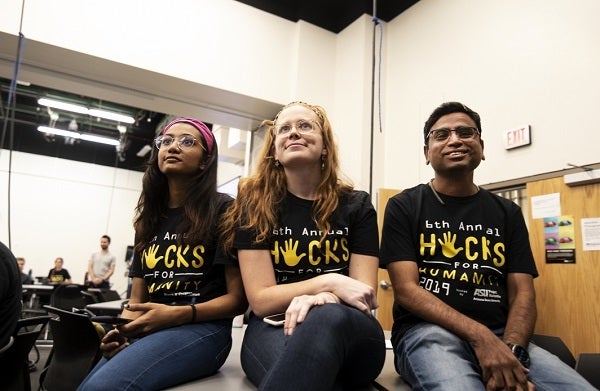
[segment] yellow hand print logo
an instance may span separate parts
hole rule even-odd
[[[149,269],[153,269],[159,261],[163,259],[163,256],[157,257],[156,255],[158,251],[159,247],[158,245],[151,245],[145,253],[145,261],[146,265]]]
[[[443,233],[443,240],[438,238],[438,242],[442,245],[442,251],[443,255],[447,258],[452,258],[456,256],[459,252],[463,250],[463,247],[455,248],[456,234],[453,235],[451,232]]]
[[[304,253],[300,255],[297,254],[298,241],[294,244],[291,238],[285,242],[284,240],[285,248],[284,250],[280,245],[280,250],[283,256],[285,264],[289,266],[296,266],[305,255]]]

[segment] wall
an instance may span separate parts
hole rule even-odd
[[[64,266],[70,273],[75,283],[82,283],[91,254],[99,250],[100,237],[107,233],[112,239],[110,250],[117,258],[116,272],[111,280],[114,289],[121,293],[126,290],[127,282],[124,276],[126,247],[134,243],[134,234],[132,226],[133,211],[141,190],[141,173],[31,154],[12,152],[10,189],[11,248],[15,256],[26,258],[25,270],[33,269],[33,276],[46,276],[53,266],[56,257],[64,257]],[[0,240],[8,244],[8,192],[2,191],[0,210]],[[9,151],[2,149],[0,153],[0,181],[3,189],[8,189],[8,167],[11,157]]]
[[[476,173],[476,182],[483,184],[568,168],[567,163],[582,165],[598,162],[598,151],[583,145],[600,145],[600,132],[588,120],[600,101],[600,48],[598,44],[600,3],[595,0],[570,1],[516,0],[499,1],[491,0],[422,0],[387,25],[384,108],[385,118],[383,156],[377,168],[385,172],[384,182],[380,187],[403,188],[427,181],[434,173],[425,163],[422,151],[422,126],[431,111],[443,101],[456,100],[462,101],[481,114],[486,158]],[[525,124],[532,125],[532,146],[509,151],[503,150],[501,132]]]

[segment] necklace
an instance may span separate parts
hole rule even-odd
[[[435,197],[440,203],[441,205],[445,205],[445,203],[435,189],[433,185],[433,183],[434,179],[431,179],[428,183],[429,186],[433,193]],[[475,188],[476,188],[476,192],[479,192],[480,189],[479,186],[474,184]]]

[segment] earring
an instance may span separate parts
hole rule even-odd
[[[325,157],[326,156],[322,155],[321,162],[321,170],[324,170],[325,166]]]
[[[274,160],[276,161],[274,163],[275,167],[279,167],[280,165],[280,164],[278,160]]]

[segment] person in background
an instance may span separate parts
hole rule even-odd
[[[21,280],[16,260],[10,249],[0,242],[0,338],[0,352],[7,347],[16,329],[17,321],[20,317],[22,306],[22,293]]]
[[[87,278],[90,286],[97,288],[109,288],[110,284],[109,280],[115,271],[116,261],[115,256],[110,253],[108,248],[112,239],[107,235],[103,235],[100,240],[100,245],[101,249],[99,252],[93,253],[88,263],[88,271]]]
[[[251,311],[241,350],[241,364],[248,378],[262,390],[324,390],[354,388],[369,385],[381,371],[385,356],[385,343],[383,331],[371,312],[378,307],[376,294],[378,265],[378,232],[375,211],[367,193],[353,190],[352,186],[339,177],[337,152],[330,123],[323,108],[302,102],[293,102],[283,107],[273,121],[265,121],[268,127],[255,175],[240,182],[238,195],[224,222],[226,236],[225,247],[236,250]],[[282,328],[274,327],[264,322],[262,317],[285,312],[285,322]]]
[[[474,172],[484,158],[484,146],[480,116],[461,102],[447,102],[435,109],[424,125],[424,151],[426,163],[431,165],[435,173],[431,181],[403,191],[389,200],[385,211],[381,247],[381,265],[388,270],[394,291],[392,342],[394,349],[396,370],[414,390],[543,390],[591,390],[595,389],[560,359],[530,342],[536,320],[536,305],[533,279],[538,275],[530,246],[527,228],[520,208],[511,201],[480,188],[473,182]]]
[[[219,245],[221,240],[217,228],[220,218],[231,203],[232,198],[216,191],[218,150],[214,136],[205,124],[193,118],[177,118],[166,125],[155,141],[157,150],[152,153],[143,178],[143,188],[137,205],[134,226],[136,234],[134,254],[130,275],[133,279],[131,297],[122,314],[133,321],[107,333],[100,344],[104,357],[81,384],[78,390],[121,390],[125,389],[158,390],[214,374],[225,362],[232,345],[231,331],[233,317],[244,312],[247,307],[239,267],[226,264],[226,254]]]
[[[24,270],[24,266],[26,262],[24,258],[22,257],[17,257],[16,260],[20,273],[22,286],[23,285],[33,284],[34,282],[31,276],[31,270],[29,273],[25,273]]]
[[[50,284],[58,284],[65,283],[69,284],[72,282],[71,277],[67,269],[62,268],[64,263],[63,258],[57,257],[54,262],[55,266],[49,272],[47,277]]]

